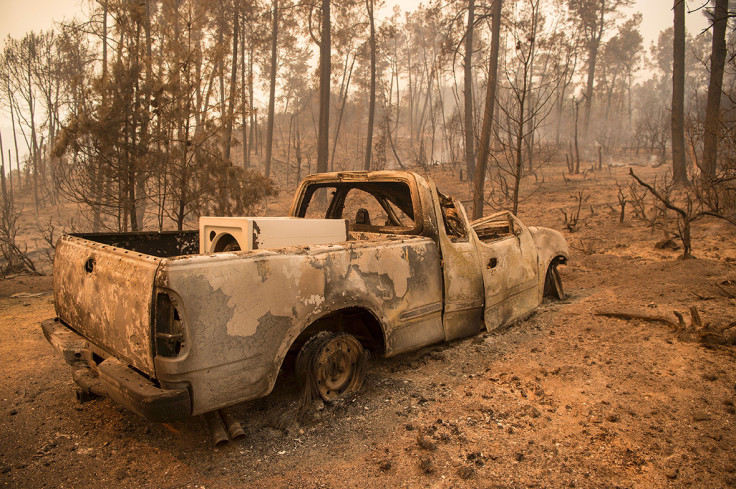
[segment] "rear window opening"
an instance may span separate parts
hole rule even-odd
[[[421,230],[421,222],[415,214],[416,205],[409,185],[404,182],[387,182],[348,182],[317,184],[310,185],[306,190],[300,207],[297,212],[297,217],[325,219],[346,219],[350,231],[390,234],[419,234]]]

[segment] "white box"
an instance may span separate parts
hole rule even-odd
[[[226,251],[265,249],[275,249],[290,246],[334,243],[347,240],[347,220],[341,219],[312,219],[285,217],[200,217],[199,223],[200,241],[200,253],[210,253]]]

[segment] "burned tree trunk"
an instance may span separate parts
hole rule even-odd
[[[224,161],[230,160],[231,147],[232,143],[232,132],[234,120],[234,112],[237,74],[239,34],[239,1],[236,0],[234,5],[233,22],[232,62],[231,71],[227,117],[225,125]]]
[[[370,32],[370,37],[369,41],[370,47],[370,100],[369,105],[368,128],[366,142],[366,148],[364,164],[364,168],[367,172],[371,169],[372,147],[375,111],[376,95],[376,43],[373,4],[373,0],[366,0],[366,6],[369,14]]]
[[[479,144],[479,153],[478,163],[474,177],[473,219],[477,219],[483,216],[484,190],[485,177],[490,149],[491,126],[493,118],[497,81],[498,63],[498,57],[500,42],[500,28],[502,0],[494,0],[492,15],[492,32],[491,51],[489,59],[489,68],[483,121]]]
[[[720,111],[724,68],[727,51],[725,39],[728,17],[728,0],[716,0],[712,20],[713,30],[710,77],[706,108],[706,112],[702,170],[708,180],[714,179],[717,165],[717,148],[720,137],[719,132]]]
[[[317,149],[317,172],[327,172],[328,154],[330,87],[331,59],[330,1],[331,0],[322,0],[321,38],[320,41],[320,53],[319,112],[318,140]]]
[[[271,56],[270,83],[270,88],[268,114],[265,155],[265,167],[264,171],[266,178],[270,177],[272,153],[274,122],[276,77],[277,55],[278,21],[278,0],[273,0],[273,18]]]
[[[672,141],[673,175],[674,182],[678,184],[686,183],[687,179],[685,153],[684,111],[685,79],[685,0],[674,0],[674,32],[673,55],[673,84],[671,121]]]
[[[465,111],[464,116],[465,144],[466,167],[469,180],[474,178],[475,170],[474,138],[473,117],[472,67],[472,59],[474,23],[474,0],[469,0],[468,5],[468,17],[465,43],[464,64],[464,107]]]

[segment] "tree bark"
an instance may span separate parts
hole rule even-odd
[[[220,101],[220,114],[222,115],[226,114],[225,95],[225,56],[224,52],[220,56],[218,71],[219,85],[220,91],[219,95]],[[220,3],[219,6],[220,11],[219,15],[218,38],[219,47],[224,45],[225,15],[225,7],[224,3]]]
[[[232,141],[232,131],[234,120],[234,111],[237,75],[239,32],[239,0],[234,1],[233,23],[232,62],[227,117],[225,123],[224,161],[230,160],[231,147]]]
[[[103,104],[106,98],[106,94],[104,88],[106,84],[107,78],[107,52],[108,48],[107,41],[107,26],[108,4],[107,0],[102,0],[103,12],[102,14],[103,18],[102,48],[102,85],[103,89],[102,92]]]
[[[500,42],[500,31],[502,0],[494,0],[492,8],[492,30],[491,51],[489,59],[489,68],[483,121],[479,143],[478,162],[474,178],[474,196],[473,219],[479,219],[483,214],[485,176],[490,149],[490,139],[496,93],[498,65],[498,57]]]
[[[245,95],[246,85],[246,72],[245,67],[246,63],[245,56],[246,39],[245,32],[245,19],[243,15],[242,21],[243,25],[241,32],[241,89],[243,93],[241,100],[242,144],[242,160],[243,168],[247,169],[249,165],[248,138],[248,123],[247,119],[248,111],[246,103],[249,103],[248,99]]]
[[[466,169],[467,169],[468,179],[474,179],[475,170],[474,136],[473,119],[473,102],[472,79],[472,56],[473,44],[474,22],[474,0],[468,0],[468,14],[465,44],[464,63],[464,103],[465,143]]]
[[[21,174],[19,153],[17,137],[14,114],[13,103],[13,99],[9,88],[9,99],[12,129],[13,133],[14,145],[16,157],[16,164],[18,176],[18,190],[22,189],[22,183]]]
[[[319,116],[317,158],[317,172],[327,172],[328,155],[330,88],[331,58],[330,2],[330,0],[322,0],[322,9],[320,49],[320,77],[319,88],[320,92],[319,103],[320,105]]]
[[[720,137],[719,132],[720,111],[725,60],[727,52],[725,38],[728,13],[728,0],[716,0],[712,23],[713,30],[710,77],[707,100],[705,126],[703,164],[701,169],[708,180],[715,179],[717,164],[717,148]]]
[[[573,99],[574,123],[574,138],[575,160],[575,165],[574,174],[580,174],[580,157],[578,135],[579,104],[579,100]]]
[[[248,84],[250,111],[250,120],[248,146],[248,160],[250,163],[250,156],[253,152],[255,136],[256,118],[256,111],[254,103],[253,67],[254,49],[253,43],[251,43],[249,54]]]
[[[12,176],[12,164],[11,151],[9,148],[7,153],[8,155],[9,178],[10,188],[10,204],[11,210],[12,210],[14,203],[14,186]]]
[[[588,69],[586,85],[586,92],[584,108],[583,133],[583,139],[585,143],[588,139],[590,119],[592,102],[594,90],[594,84],[598,50],[603,33],[604,28],[605,0],[600,0],[600,17],[596,32],[591,39],[588,48]]]
[[[302,161],[301,146],[301,139],[299,127],[299,119],[297,114],[295,133],[295,156],[297,167],[296,181],[297,185],[301,182],[301,165]]]
[[[108,69],[107,65],[108,55],[108,44],[107,40],[108,34],[107,20],[108,12],[108,4],[107,0],[102,1],[103,10],[102,14],[103,18],[102,45],[102,79],[101,83],[102,103],[103,108],[107,106],[107,83]],[[101,210],[99,205],[100,199],[99,194],[102,188],[103,181],[102,174],[102,169],[98,164],[93,170],[93,174],[94,188],[90,189],[92,196],[92,200],[96,203],[92,206],[93,222],[93,232],[99,232],[102,226]]]
[[[356,58],[354,55],[348,72],[347,70],[347,79],[341,91],[341,105],[338,114],[338,118],[335,131],[333,138],[332,150],[330,156],[330,163],[329,167],[331,172],[334,168],[334,161],[337,143],[339,138],[344,111],[346,105],[347,95],[351,80],[354,65]],[[347,57],[346,62],[347,64]]]
[[[673,84],[671,121],[672,141],[673,175],[674,183],[679,184],[685,183],[687,179],[685,152],[684,111],[685,81],[685,0],[674,0],[674,23],[673,62]]]
[[[271,58],[270,81],[270,87],[268,113],[265,155],[265,167],[264,171],[266,178],[270,177],[273,139],[274,122],[275,102],[276,75],[277,59],[278,25],[278,0],[273,0],[273,14],[272,35]]]
[[[407,67],[408,83],[409,105],[409,123],[410,143],[410,147],[413,148],[414,144],[414,99],[414,90],[412,84],[412,76],[411,57],[412,49],[406,49],[407,57]],[[398,136],[398,130],[397,133]]]
[[[373,0],[366,0],[366,6],[369,14],[370,34],[369,45],[370,43],[370,61],[371,65],[370,70],[370,94],[369,111],[366,144],[366,148],[364,164],[364,170],[369,171],[371,167],[373,131],[375,113],[376,93],[376,49],[375,28],[373,6]]]
[[[0,177],[2,189],[3,203],[3,211],[9,211],[12,207],[12,199],[9,200],[8,195],[6,184],[5,173],[5,168],[4,153],[1,134],[0,135]]]

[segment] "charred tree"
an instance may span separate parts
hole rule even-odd
[[[595,73],[599,49],[604,30],[605,4],[605,0],[600,0],[600,9],[593,7],[596,20],[592,24],[591,34],[588,39],[588,67],[586,85],[584,109],[584,119],[583,124],[584,138],[587,142],[594,88]]]
[[[681,184],[687,181],[685,149],[684,108],[685,86],[685,0],[674,0],[674,25],[673,58],[673,83],[671,120],[673,172],[673,179],[676,184]]]
[[[472,59],[474,24],[474,14],[475,0],[468,0],[468,13],[466,37],[465,42],[464,65],[464,121],[465,147],[466,167],[469,180],[474,178],[475,170],[474,136],[473,119],[473,95],[472,88],[473,84],[472,73]]]
[[[245,96],[246,86],[247,88],[246,77],[246,60],[245,56],[246,44],[246,32],[245,15],[243,15],[241,20],[243,25],[241,32],[241,60],[240,64],[241,78],[241,89],[242,93],[241,100],[241,126],[242,148],[242,164],[244,169],[247,169],[249,165],[248,132],[248,115],[250,112],[250,98]]]
[[[702,170],[707,179],[711,180],[715,178],[717,163],[717,152],[720,135],[719,125],[723,78],[725,62],[727,52],[725,39],[728,17],[728,0],[716,0],[714,9],[712,13],[712,25],[713,33],[712,42],[710,75],[706,108],[706,112]]]
[[[274,123],[276,79],[277,57],[278,27],[278,0],[273,0],[273,14],[272,35],[271,58],[270,81],[270,88],[268,112],[265,155],[265,166],[264,171],[266,178],[270,178],[273,138]]]
[[[376,28],[375,21],[373,17],[373,0],[365,0],[365,4],[368,11],[368,20],[370,24],[371,33],[369,41],[371,49],[371,77],[370,100],[368,110],[368,132],[365,143],[365,162],[362,167],[367,171],[371,169],[371,159],[373,147],[373,122],[376,115]]]
[[[320,45],[320,54],[319,109],[319,117],[317,149],[317,172],[327,172],[328,155],[330,88],[331,58],[331,39],[330,16],[330,0],[322,0],[321,30]]]
[[[480,136],[478,165],[474,176],[473,219],[477,219],[483,216],[484,190],[485,177],[490,149],[491,124],[493,120],[494,108],[498,78],[498,58],[500,42],[500,33],[502,0],[494,0],[492,8],[492,33],[491,50],[489,58],[489,66],[483,122]]]
[[[370,28],[370,36],[369,40],[370,48],[370,95],[368,124],[366,142],[366,148],[364,164],[364,170],[369,171],[371,167],[374,122],[376,98],[376,45],[373,0],[366,0],[366,6],[368,11]]]
[[[228,98],[229,97],[227,114],[225,122],[225,136],[224,153],[223,157],[226,162],[230,160],[231,147],[232,143],[232,132],[234,120],[234,108],[236,101],[237,69],[238,61],[239,27],[239,0],[235,0],[234,4],[233,21],[232,48],[232,61],[230,83]]]

